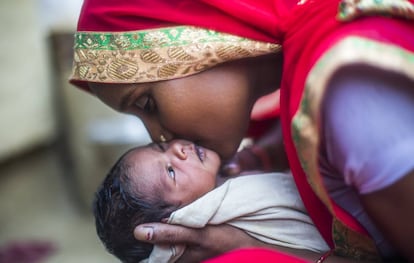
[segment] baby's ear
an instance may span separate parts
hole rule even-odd
[[[167,223],[169,219],[170,218],[162,218],[161,221],[163,223]]]

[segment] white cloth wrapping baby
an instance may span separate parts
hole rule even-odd
[[[329,250],[329,248],[310,219],[301,200],[292,177],[290,173],[265,173],[235,177],[228,180],[223,184],[190,204],[174,212],[170,217],[168,223],[181,225],[196,228],[202,228],[208,225],[216,225],[226,223],[243,230],[250,235],[266,243],[292,248],[309,250],[317,252],[323,252]],[[150,257],[143,262],[155,263],[174,262],[184,253],[186,247],[181,245],[169,246],[155,245]]]

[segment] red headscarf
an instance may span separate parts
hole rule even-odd
[[[100,0],[85,0],[78,23],[78,31],[87,31],[116,32],[140,30],[175,25],[192,25],[232,34],[257,40],[272,42],[278,43],[277,39],[281,38],[280,27],[276,14],[275,1],[271,0],[228,0],[224,1],[220,0],[206,0],[202,1],[190,0]],[[285,1],[288,2],[297,2],[293,1]]]
[[[214,0],[195,1],[191,0],[153,0],[149,1],[135,0],[85,0],[80,14],[78,25],[78,31],[117,32],[123,32],[143,30],[162,27],[168,27],[176,25],[188,25],[197,26],[261,41],[277,43],[279,33],[275,9],[275,1],[269,0],[220,1]],[[279,102],[277,98],[268,98],[269,103],[261,103],[262,107],[255,109],[251,118],[259,120],[273,118],[279,114]],[[85,84],[75,80],[70,80],[82,88]]]

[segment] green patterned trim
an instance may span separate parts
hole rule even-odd
[[[74,49],[81,49],[108,50],[119,50],[150,49],[168,47],[187,46],[192,44],[213,43],[221,42],[222,43],[249,43],[256,42],[249,39],[206,29],[182,26],[177,27],[163,28],[143,31],[123,32],[118,33],[98,32],[77,32],[75,35],[75,42]]]
[[[372,15],[380,15],[400,17],[410,19],[414,19],[414,5],[407,0],[342,0],[339,6],[339,10],[337,18],[342,21],[349,21],[361,16]]]

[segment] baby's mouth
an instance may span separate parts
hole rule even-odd
[[[201,162],[204,162],[205,158],[205,152],[203,148],[197,145],[193,145],[195,146],[195,150],[197,155]]]

